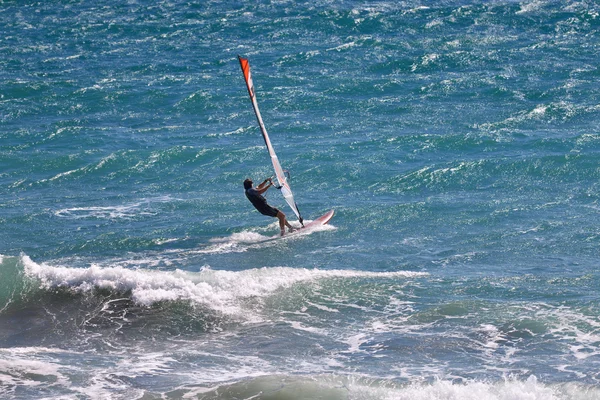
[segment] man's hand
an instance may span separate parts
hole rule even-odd
[[[265,179],[256,189],[258,190],[260,194],[264,193],[270,186],[273,186],[272,179],[272,177]],[[267,185],[267,182],[269,182],[269,185]]]

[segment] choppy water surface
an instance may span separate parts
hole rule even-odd
[[[598,247],[600,240],[600,70],[598,66],[600,9],[594,1],[441,1],[367,2],[342,0],[309,2],[104,2],[0,2],[0,354],[0,397],[11,399],[56,398],[73,399],[244,398],[281,399],[594,399],[600,397],[600,331]],[[249,176],[257,181],[272,175],[269,158],[257,127],[236,55],[249,57],[262,114],[283,167],[288,169],[298,205],[307,221],[335,208],[330,226],[277,241],[278,224],[254,210],[243,194],[242,181]],[[292,215],[275,189],[269,190],[268,201]]]

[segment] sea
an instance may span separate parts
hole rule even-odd
[[[83,399],[446,400],[600,400],[600,2],[588,0],[351,0],[163,1],[26,0],[0,2],[0,399]],[[334,209],[331,223],[280,238],[277,220],[258,213],[244,196],[243,180],[250,177],[257,183],[273,175],[273,168],[253,111],[237,56],[249,59],[258,103],[270,138],[306,223]],[[270,188],[265,197],[297,227],[301,225],[276,188]]]

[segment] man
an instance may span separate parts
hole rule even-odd
[[[271,178],[268,178],[255,188],[253,186],[253,181],[249,178],[244,181],[245,196],[261,214],[278,218],[282,237],[285,233],[285,227],[286,225],[291,233],[294,229],[287,220],[285,214],[276,208],[273,207],[268,204],[265,198],[262,194],[266,192],[273,184]]]

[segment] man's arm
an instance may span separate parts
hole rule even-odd
[[[260,193],[258,194],[262,194],[267,191],[269,187],[273,185],[271,178],[266,178],[261,184],[256,187],[256,190]],[[268,181],[268,185],[267,183]]]

